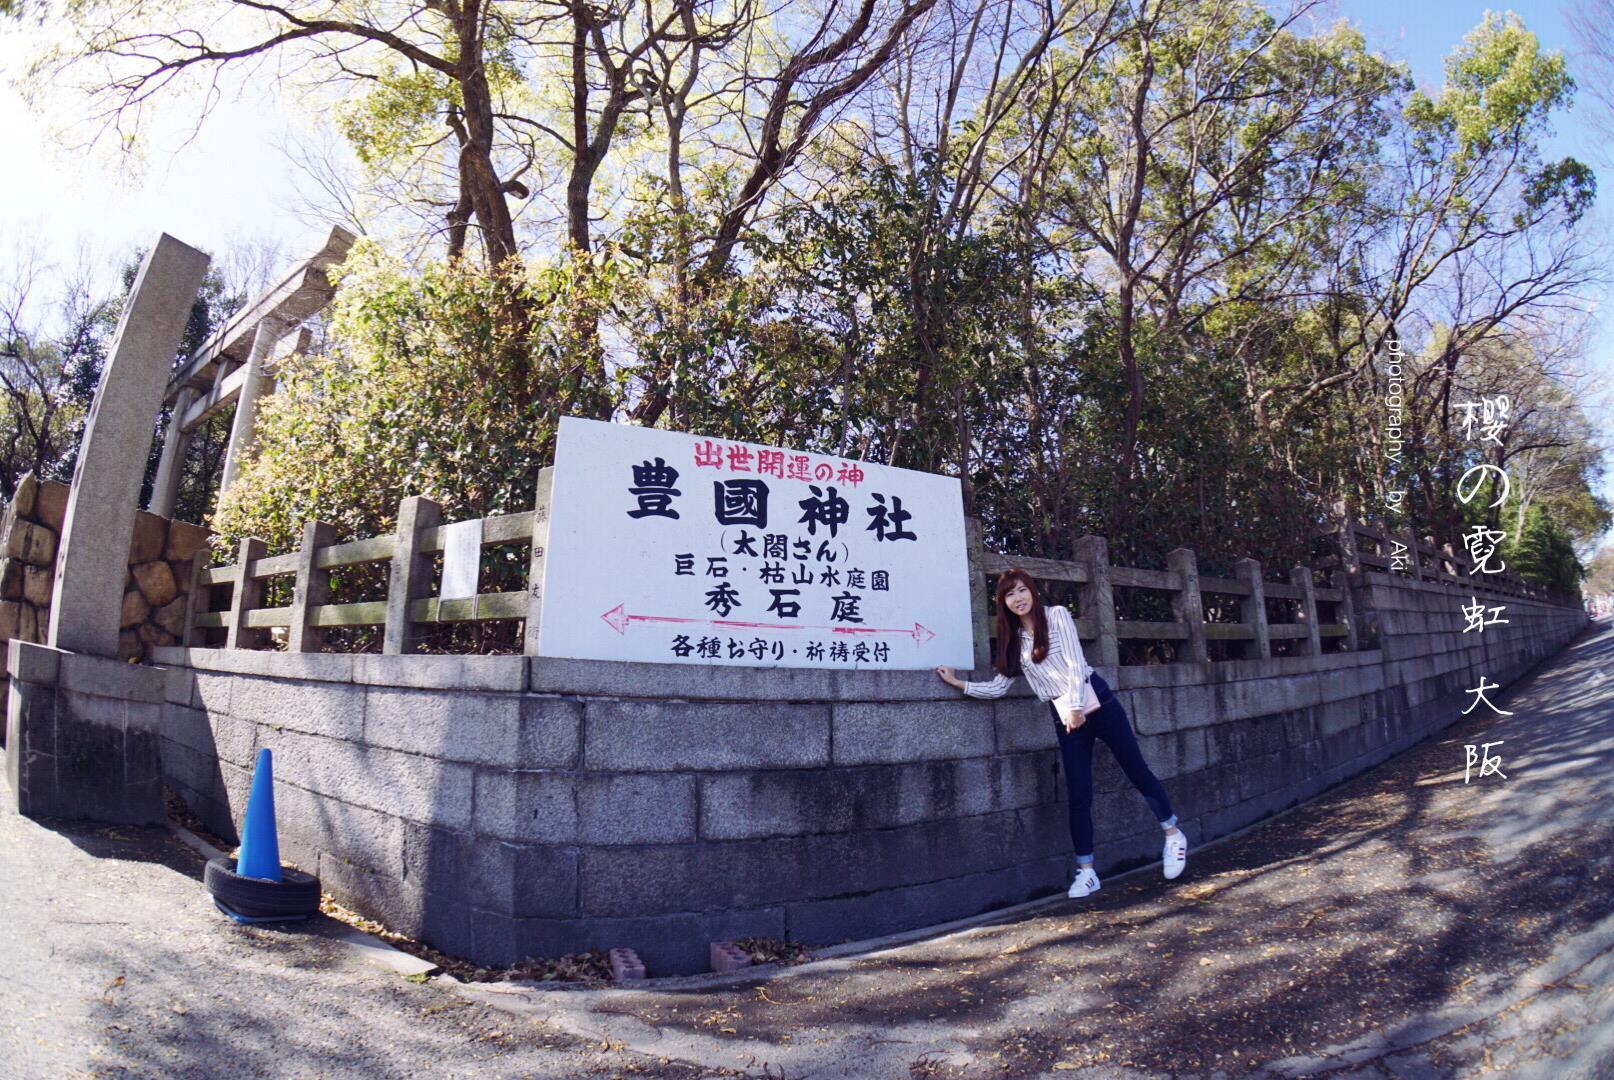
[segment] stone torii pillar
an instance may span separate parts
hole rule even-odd
[[[247,360],[232,371],[227,363],[218,364],[210,391],[199,393],[189,385],[182,387],[176,397],[147,511],[162,517],[173,517],[188,445],[196,429],[218,410],[234,402],[236,407],[223,470],[220,492],[236,480],[254,445],[258,412],[264,396],[274,393],[278,369],[292,356],[307,353],[313,337],[307,328],[277,334],[267,316],[254,331],[254,343]],[[266,357],[259,352],[260,347],[269,351]],[[287,326],[282,319],[273,325]]]
[[[258,324],[248,358],[245,363],[219,489],[221,495],[233,485],[247,456],[251,454],[255,440],[256,419],[259,400],[272,380],[266,373],[270,355],[278,341],[287,334],[288,327],[278,319],[266,317]]]
[[[172,412],[148,508],[150,512],[162,517],[173,518],[184,458],[191,436],[183,428],[185,417],[195,397],[194,391],[187,387],[181,391]]]
[[[47,642],[51,647],[109,657],[117,656],[121,607],[138,496],[152,438],[153,419],[158,413],[186,322],[210,260],[208,256],[163,233],[142,264],[126,304],[84,428],[59,544]]]

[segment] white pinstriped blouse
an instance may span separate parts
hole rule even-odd
[[[1044,609],[1048,627],[1049,649],[1041,664],[1032,661],[1033,636],[1022,628],[1019,634],[1021,649],[1021,669],[1029,686],[1041,701],[1051,701],[1064,710],[1079,708],[1081,686],[1092,669],[1086,663],[1075,623],[1066,607],[1046,604]],[[964,693],[979,698],[998,698],[1006,693],[1014,679],[996,672],[992,680],[981,682],[964,682]]]

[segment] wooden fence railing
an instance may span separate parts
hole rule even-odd
[[[1257,559],[1239,560],[1232,579],[1200,575],[1194,551],[1182,547],[1169,553],[1165,571],[1110,565],[1105,538],[1085,535],[1076,542],[1074,561],[1004,555],[983,549],[978,521],[967,521],[976,668],[989,663],[988,577],[1021,565],[1041,581],[1074,583],[1078,597],[1076,624],[1095,664],[1121,664],[1123,641],[1170,641],[1176,662],[1205,662],[1214,642],[1242,642],[1242,656],[1269,658],[1277,641],[1288,655],[1319,655],[1331,640],[1352,651],[1359,646],[1349,583],[1364,571],[1401,572],[1414,579],[1458,584],[1487,594],[1520,596],[1548,603],[1578,603],[1508,574],[1473,574],[1474,562],[1424,541],[1359,524],[1326,533],[1333,551],[1310,565],[1289,568],[1286,581],[1269,581]],[[535,510],[482,518],[482,546],[530,545],[525,590],[482,593],[468,599],[440,600],[432,593],[432,556],[445,548],[439,505],[418,495],[402,501],[395,534],[336,544],[334,526],[319,521],[305,524],[298,550],[270,556],[262,539],[243,539],[233,564],[210,567],[207,548],[195,557],[184,643],[193,646],[221,637],[225,648],[259,648],[271,644],[293,652],[320,652],[328,628],[382,627],[382,652],[395,655],[418,650],[422,628],[433,624],[523,619],[538,601],[547,536],[551,470],[544,469]],[[329,603],[332,570],[387,563],[386,600]],[[1167,594],[1172,619],[1153,621],[1117,618],[1117,587]],[[267,584],[291,577],[290,604],[264,607]],[[1206,596],[1219,598],[1218,610],[1237,610],[1237,621],[1206,621]],[[1292,602],[1293,621],[1269,621],[1269,600]],[[224,584],[230,586],[228,608],[209,609],[208,596]],[[524,652],[537,652],[537,626],[526,625]],[[1332,610],[1328,621],[1319,621],[1319,604]]]
[[[1436,546],[1430,539],[1416,537],[1410,530],[1392,532],[1380,527],[1352,523],[1352,527],[1327,533],[1335,542],[1336,553],[1316,563],[1319,570],[1343,565],[1355,573],[1365,570],[1404,574],[1416,580],[1459,584],[1501,595],[1514,596],[1565,606],[1580,604],[1578,597],[1559,594],[1541,585],[1527,581],[1509,571],[1475,573],[1478,563],[1448,546]],[[1363,550],[1364,542],[1372,546],[1372,550]]]
[[[1174,642],[1174,660],[1203,662],[1210,659],[1210,642],[1251,642],[1250,656],[1267,658],[1273,655],[1272,642],[1287,640],[1298,642],[1293,654],[1319,655],[1326,639],[1343,639],[1350,650],[1357,645],[1348,589],[1316,586],[1312,568],[1297,566],[1289,570],[1287,583],[1266,580],[1260,562],[1249,558],[1237,562],[1235,579],[1200,575],[1194,551],[1182,547],[1168,553],[1166,571],[1110,565],[1105,538],[1085,535],[1076,542],[1079,561],[1062,561],[982,552],[981,575],[996,575],[1014,565],[1024,568],[1040,581],[1075,582],[1079,598],[1076,626],[1093,663],[1112,665],[1121,662],[1121,642],[1134,639]],[[1168,594],[1173,618],[1169,622],[1117,619],[1114,591],[1118,586]],[[1234,597],[1239,613],[1238,622],[1213,622],[1205,620],[1205,596]],[[1266,600],[1294,600],[1297,622],[1270,622]],[[977,667],[984,663],[988,626],[984,606],[976,618]],[[1324,624],[1318,620],[1318,603],[1336,604],[1341,616]]]

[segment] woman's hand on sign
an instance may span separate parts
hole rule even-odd
[[[963,681],[957,678],[953,668],[948,666],[939,666],[934,669],[938,675],[943,681],[956,688],[963,689],[964,685]]]

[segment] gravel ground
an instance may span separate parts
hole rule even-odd
[[[1187,873],[1168,884],[1153,869],[1108,881],[1099,893],[915,944],[702,986],[699,980],[635,990],[547,990],[433,978],[420,985],[367,963],[336,941],[342,928],[322,918],[295,931],[242,927],[218,915],[200,887],[201,859],[162,831],[31,822],[0,811],[0,914],[9,978],[0,983],[0,1076],[712,1076],[982,1078],[1095,1076],[1614,1077],[1614,630],[1605,622],[1496,702],[1516,715],[1499,717],[1483,709],[1401,756],[1275,820],[1190,855]],[[1499,740],[1506,777],[1463,783],[1464,744]]]
[[[476,1005],[439,980],[418,984],[366,961],[337,940],[347,928],[322,916],[294,930],[241,926],[219,914],[200,885],[203,859],[164,831],[57,823],[50,829],[6,811],[0,813],[0,910],[6,978],[0,982],[0,1077],[458,1077],[710,1076],[714,1071],[650,1059]]]

